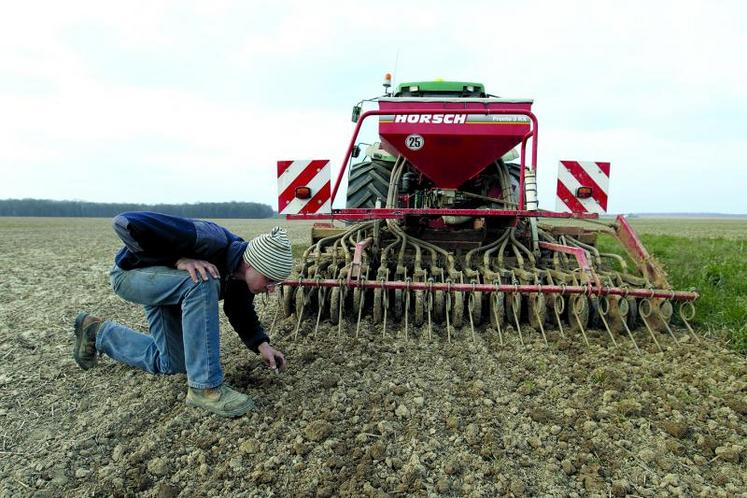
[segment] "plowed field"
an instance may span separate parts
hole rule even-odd
[[[640,355],[626,339],[615,349],[602,334],[592,334],[590,348],[578,337],[562,338],[553,330],[547,347],[539,334],[526,333],[523,347],[509,328],[504,346],[493,329],[480,330],[473,339],[467,326],[448,342],[440,329],[429,339],[415,330],[406,341],[395,325],[385,337],[366,321],[355,339],[355,322],[346,322],[341,331],[324,324],[313,338],[311,319],[294,339],[295,320],[278,320],[272,342],[286,353],[290,368],[280,376],[264,368],[254,354],[245,349],[222,316],[222,350],[227,382],[257,399],[258,411],[236,420],[222,419],[185,406],[185,376],[151,376],[101,357],[97,367],[84,373],[71,357],[72,323],[79,309],[147,331],[143,310],[116,297],[108,286],[108,271],[119,243],[106,220],[0,218],[0,496],[380,496],[747,496],[747,363],[717,336],[698,331],[700,342],[678,329],[679,347],[664,333],[658,338],[665,350],[660,353],[639,329]],[[248,238],[270,227],[272,220],[226,222],[227,227]],[[258,311],[269,328],[275,314],[276,300],[257,300]],[[292,227],[294,242],[307,243],[308,223]]]

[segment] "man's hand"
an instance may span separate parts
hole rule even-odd
[[[275,349],[266,342],[259,345],[258,350],[265,364],[277,373],[281,371],[285,370],[287,363],[283,354],[283,353]]]
[[[212,275],[212,277],[217,279],[221,277],[216,266],[207,261],[187,258],[180,258],[176,263],[176,269],[188,271],[194,283],[198,283],[197,273],[199,273],[203,281],[207,281],[209,279],[208,274]]]

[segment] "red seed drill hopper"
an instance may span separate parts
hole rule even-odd
[[[305,317],[314,321],[314,335],[322,319],[337,325],[337,334],[343,334],[343,323],[354,323],[356,336],[360,334],[362,317],[370,317],[384,335],[390,332],[427,337],[442,335],[450,342],[454,335],[496,333],[501,343],[513,336],[523,344],[529,334],[539,334],[546,343],[554,334],[580,337],[589,345],[589,334],[601,334],[615,345],[626,336],[638,350],[635,328],[644,328],[660,350],[659,334],[665,330],[678,342],[669,325],[674,303],[679,302],[682,321],[688,327],[697,293],[672,290],[662,269],[648,253],[624,217],[604,223],[597,218],[606,211],[610,163],[585,161],[559,161],[557,213],[538,209],[536,182],[538,127],[531,100],[489,97],[480,83],[442,81],[401,83],[392,95],[387,74],[384,96],[374,99],[379,109],[362,112],[361,103],[352,109],[356,127],[335,183],[331,182],[329,160],[278,161],[279,213],[290,219],[342,220],[346,226],[318,222],[312,231],[312,243],[303,254],[294,277],[282,283],[284,314],[296,316],[296,335]],[[368,146],[365,159],[348,167],[362,150],[357,142],[363,121],[378,118],[379,143]],[[628,257],[598,251],[595,244],[599,233],[607,233],[619,241]],[[348,168],[347,208],[331,208]],[[558,219],[593,220],[576,226]]]

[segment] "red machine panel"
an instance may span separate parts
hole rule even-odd
[[[449,100],[429,99],[425,102],[402,99],[379,100],[380,110],[392,111],[392,115],[381,115],[379,121],[379,132],[383,146],[391,154],[404,156],[419,170],[440,188],[456,188],[479,173],[489,165],[521,142],[525,135],[530,132],[530,121],[527,116],[519,114],[465,114],[453,113],[456,109],[517,110],[530,110],[532,101],[512,102],[502,102],[484,98],[480,101],[456,102]],[[408,114],[396,114],[396,110],[443,109],[450,113]]]

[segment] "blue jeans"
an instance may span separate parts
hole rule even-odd
[[[111,285],[115,293],[127,301],[143,305],[149,324],[150,336],[140,333],[120,324],[110,321],[103,322],[97,334],[96,348],[116,360],[154,374],[187,373],[188,386],[201,389],[218,387],[223,381],[223,373],[220,361],[219,306],[220,280],[211,278],[207,281],[193,282],[188,272],[162,266],[123,270],[115,265],[110,274]]]

